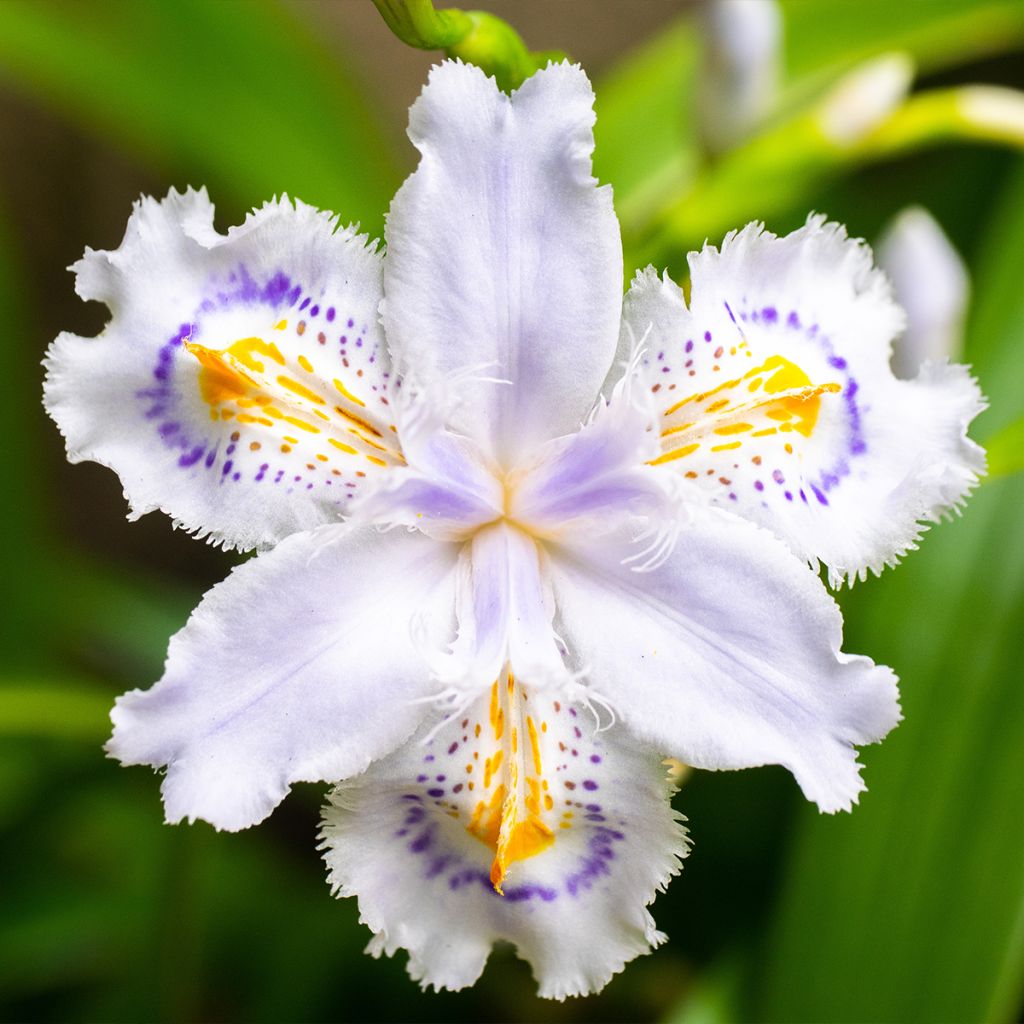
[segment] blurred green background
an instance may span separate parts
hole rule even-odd
[[[819,817],[781,769],[691,776],[677,798],[696,843],[683,873],[652,908],[670,943],[625,969],[600,996],[559,1004],[537,1001],[527,967],[499,948],[478,987],[462,994],[424,995],[405,977],[402,960],[371,961],[354,902],[331,900],[314,842],[323,787],[300,786],[261,828],[234,835],[162,825],[157,778],[143,769],[121,770],[100,751],[114,695],[158,678],[167,641],[205,589],[225,574],[229,557],[173,531],[160,516],[127,525],[117,478],[95,465],[67,466],[57,431],[40,410],[41,354],[58,330],[98,333],[106,310],[77,301],[66,268],[86,247],[117,247],[134,197],[188,184],[210,186],[222,230],[273,194],[286,191],[380,232],[390,195],[415,163],[404,137],[405,113],[437,55],[411,50],[392,37],[369,0],[333,3],[216,0],[0,3],[0,311],[7,362],[0,411],[4,467],[4,595],[0,675],[0,1016],[7,1020],[842,1021],[1019,1020],[1024,984],[1024,496],[1024,210],[1024,114],[1008,100],[993,119],[964,117],[960,89],[970,82],[1024,88],[1024,5],[1018,0],[793,0],[783,3],[782,80],[774,102],[742,136],[711,154],[698,115],[708,77],[705,9],[661,0],[521,0],[481,5],[511,22],[533,49],[562,49],[583,62],[598,88],[597,174],[615,186],[629,269],[649,259],[683,277],[685,251],[754,217],[786,232],[820,209],[870,241],[908,203],[928,207],[966,260],[973,284],[965,351],[992,403],[973,433],[992,444],[995,470],[957,522],[936,527],[898,570],[842,593],[849,650],[867,653],[900,672],[906,720],[883,746],[864,751],[869,790],[852,816]],[[914,88],[841,143],[821,130],[823,112],[862,62],[898,51],[915,64]]]

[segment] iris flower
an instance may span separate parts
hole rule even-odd
[[[385,254],[329,215],[282,198],[220,235],[204,190],[139,201],[117,251],[88,251],[75,268],[79,296],[108,304],[113,318],[98,339],[60,335],[47,357],[46,405],[66,437],[70,459],[99,461],[120,474],[133,518],[160,508],[182,528],[226,547],[261,551],[211,590],[171,642],[163,679],[117,700],[110,755],[163,770],[165,816],[237,831],[265,819],[295,782],[335,782],[324,816],[322,844],[335,891],[356,896],[376,954],[408,949],[410,974],[424,985],[457,989],[475,982],[496,939],[509,939],[532,966],[542,995],[558,998],[597,990],[628,961],[662,941],[647,907],[679,867],[688,845],[662,761],[667,756],[713,771],[781,763],[824,812],[849,808],[863,788],[854,747],[881,739],[900,718],[892,671],[841,650],[841,615],[816,570],[824,563],[834,584],[892,563],[976,482],[984,458],[964,432],[981,399],[964,367],[928,365],[914,381],[896,381],[887,360],[903,319],[866,247],[819,217],[782,239],[754,224],[689,258],[693,298],[649,268],[636,276],[623,303],[621,242],[610,189],[591,177],[593,91],[579,67],[551,64],[508,97],[476,68],[449,62],[435,69],[411,112],[409,133],[422,158],[389,209]]]

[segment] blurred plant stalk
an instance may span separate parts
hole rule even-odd
[[[968,141],[989,142],[1024,149],[1024,93],[996,86],[968,86],[910,94],[914,65],[909,54],[893,53],[872,59],[839,78],[825,92],[795,111],[768,124],[762,131],[712,161],[707,161],[664,207],[623,225],[628,239],[641,250],[638,262],[662,262],[667,256],[700,244],[752,219],[763,219],[796,207],[809,192],[827,181],[868,163],[882,161],[943,142]]]
[[[485,11],[465,11],[455,8],[436,10],[430,0],[374,0],[374,4],[391,31],[407,45],[423,50],[443,50],[447,57],[475,64],[494,77],[502,90],[513,91],[537,70],[549,62],[565,59],[561,51],[530,52],[522,39],[508,23]]]

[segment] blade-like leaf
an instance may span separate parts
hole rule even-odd
[[[138,3],[133,0],[96,0],[87,4],[5,1],[0,26],[0,74],[145,157],[184,182],[229,189],[248,206],[285,191],[378,230],[399,175],[366,103],[351,82],[343,53],[330,50],[284,6],[267,0],[206,2]]]
[[[1017,1007],[1024,981],[1024,692],[1021,682],[1019,643],[1024,613],[1024,479],[1018,476],[995,481],[973,497],[962,522],[936,528],[898,570],[855,590],[847,601],[849,650],[866,649],[901,672],[905,721],[882,747],[865,752],[869,790],[852,816],[833,819],[802,815],[775,924],[754,959],[762,968],[762,985],[749,1014],[760,1020],[1010,1020]],[[1024,175],[1019,175],[995,219],[988,261],[1007,265],[1007,275],[976,276],[979,311],[969,343],[982,384],[1002,399],[1024,389],[1024,294],[1009,276],[1024,252]]]

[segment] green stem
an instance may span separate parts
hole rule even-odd
[[[508,23],[490,13],[479,11],[465,11],[455,8],[436,10],[430,0],[374,0],[375,5],[391,31],[407,45],[420,49],[445,51],[446,56],[477,65],[488,74],[494,76],[500,88],[510,92],[519,86],[531,75],[550,61],[562,60],[566,56],[559,51],[529,51],[522,39]]]

